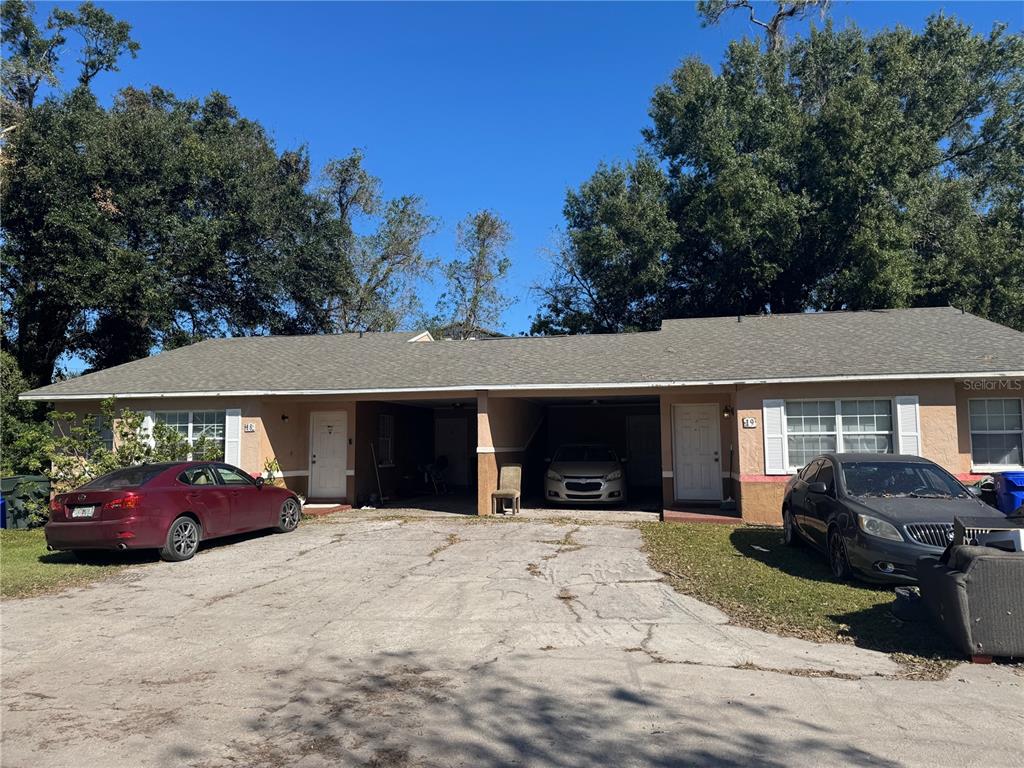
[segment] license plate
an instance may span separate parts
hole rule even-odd
[[[94,516],[95,506],[88,506],[76,507],[71,510],[71,518],[90,518]]]

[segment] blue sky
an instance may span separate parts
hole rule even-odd
[[[161,85],[181,97],[202,96],[216,89],[229,95],[243,115],[261,121],[282,149],[307,143],[315,167],[356,147],[364,148],[368,169],[383,179],[384,195],[420,194],[444,226],[427,244],[428,252],[445,260],[453,256],[455,223],[471,211],[490,207],[509,220],[515,237],[508,252],[514,262],[508,288],[520,299],[505,315],[506,332],[526,331],[539,299],[528,290],[551,272],[544,252],[556,241],[566,189],[582,183],[600,163],[629,159],[639,147],[651,93],[683,58],[694,55],[716,65],[729,40],[758,32],[740,13],[718,28],[702,29],[692,3],[192,3],[122,2],[99,4],[131,23],[142,48],[136,60],[125,59],[119,72],[98,77],[95,88],[106,100],[123,85]],[[870,31],[899,23],[918,29],[928,16],[943,9],[986,33],[997,20],[1024,27],[1024,6],[1016,2],[835,2],[831,15],[837,24],[852,22]],[[439,287],[424,287],[423,296],[430,305]],[[52,6],[40,2],[38,12],[44,17]]]

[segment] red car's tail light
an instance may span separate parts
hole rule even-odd
[[[51,515],[61,515],[63,512],[64,506],[62,502],[56,497],[51,500],[49,506]]]
[[[133,493],[129,493],[124,496],[113,499],[107,502],[103,506],[104,510],[116,511],[131,510],[135,509],[139,506],[140,500],[140,495]]]

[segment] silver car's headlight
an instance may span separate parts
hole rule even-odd
[[[622,478],[622,470],[615,470],[604,476],[604,480],[609,481],[618,480]]]
[[[880,538],[897,541],[903,541],[903,537],[899,532],[896,527],[888,522],[872,516],[858,513],[857,518],[860,529],[866,534]]]
[[[563,480],[562,476],[553,470],[549,469],[546,473],[546,478],[553,481],[557,482],[561,482]]]

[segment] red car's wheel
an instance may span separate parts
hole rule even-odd
[[[192,558],[197,551],[201,535],[201,525],[193,518],[184,515],[175,519],[169,528],[164,546],[160,550],[161,558],[168,561],[183,561]]]
[[[292,497],[285,500],[282,504],[279,517],[279,523],[275,530],[281,532],[289,532],[295,530],[299,523],[301,516],[301,507],[296,498]]]

